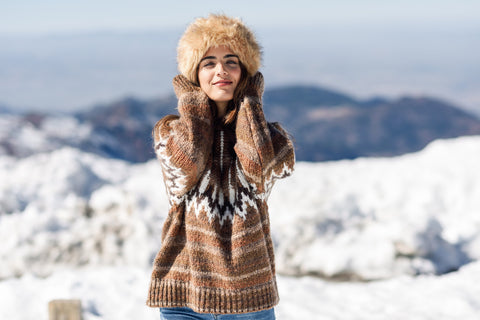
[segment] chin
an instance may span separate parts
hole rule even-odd
[[[223,96],[219,96],[212,98],[213,101],[220,102],[227,102],[233,99],[233,95],[228,95],[230,96],[221,95]]]

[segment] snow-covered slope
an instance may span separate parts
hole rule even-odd
[[[309,274],[342,279],[381,279],[403,274],[446,273],[480,257],[480,172],[477,168],[480,155],[480,137],[465,137],[451,140],[436,141],[419,153],[386,159],[364,159],[326,163],[299,163],[293,176],[277,183],[269,201],[278,272],[282,274],[304,275]],[[155,160],[138,165],[102,158],[67,147],[50,153],[39,154],[23,159],[0,157],[0,261],[0,279],[30,273],[45,276],[65,267],[113,265],[149,268],[153,256],[159,248],[161,227],[168,209],[160,168]]]
[[[130,264],[145,266],[149,264],[154,251],[158,249],[162,224],[167,211],[167,205],[160,168],[154,161],[139,166],[131,165],[122,161],[106,159],[69,148],[64,148],[51,153],[40,154],[20,160],[11,158],[0,158],[0,170],[3,178],[0,182],[0,241],[4,242],[0,249],[0,259],[5,262],[0,265],[0,279],[22,274],[28,271],[44,276],[63,266]]]
[[[364,159],[317,164],[313,163],[301,163],[292,177],[277,184],[276,189],[269,201],[275,238],[277,243],[276,254],[280,272],[291,274],[317,274],[329,277],[370,279],[387,278],[398,274],[443,273],[453,270],[470,261],[480,258],[480,171],[478,167],[480,156],[480,137],[466,137],[457,139],[435,141],[421,152],[394,158]]]
[[[92,127],[88,124],[83,124],[73,117],[66,115],[27,115],[9,114],[5,113],[0,115],[0,155],[13,155],[17,157],[24,157],[43,152],[50,152],[67,145],[69,146],[78,147],[87,141],[100,138],[92,135]]]
[[[447,320],[457,319],[468,320],[477,320],[480,314],[480,262],[475,262],[464,267],[457,272],[437,277],[423,275],[416,278],[405,276],[370,283],[348,282],[330,282],[312,277],[301,278],[278,276],[280,303],[275,309],[277,320],[297,320],[301,319],[322,320],[387,320],[424,319]],[[83,320],[131,320],[135,319],[150,320],[160,319],[158,308],[148,308],[145,304],[150,272],[144,269],[129,267],[103,267],[78,270],[62,270],[45,279],[27,275],[19,279],[10,279],[0,282],[0,319],[31,320],[31,319],[48,320],[47,305],[51,299],[80,299],[82,303]]]

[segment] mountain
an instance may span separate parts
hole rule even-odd
[[[375,156],[392,156],[420,150],[430,142],[436,139],[480,134],[480,119],[448,103],[428,97],[406,97],[391,101],[380,98],[364,101],[358,101],[346,95],[323,89],[311,87],[286,87],[268,91],[264,95],[265,112],[268,118],[282,123],[295,139],[297,159],[309,161],[323,161]]]
[[[34,113],[12,114],[4,113],[0,114],[0,154],[21,158],[38,153],[53,151],[64,146],[68,146],[106,157],[126,160],[132,162],[143,162],[154,157],[152,145],[151,131],[156,121],[167,114],[175,111],[176,99],[171,96],[166,98],[147,101],[141,101],[134,98],[127,98],[105,105],[99,105],[84,111],[73,114],[58,114]]]
[[[480,119],[450,104],[433,98],[423,97],[406,97],[391,101],[380,98],[363,101],[357,100],[345,94],[323,88],[302,86],[290,86],[266,91],[264,97],[264,108],[268,121],[279,121],[292,136],[295,142],[297,159],[301,161],[322,161],[377,156],[392,156],[417,151],[423,148],[430,142],[436,139],[480,134]],[[135,162],[144,162],[154,157],[152,146],[151,131],[156,121],[166,115],[175,112],[176,99],[173,95],[164,98],[145,101],[130,97],[109,104],[101,105],[70,115],[53,115],[37,113],[15,114],[1,113],[0,118],[0,154],[22,157],[36,153],[53,150],[62,146],[69,146],[100,155]]]
[[[84,141],[81,146],[81,149],[99,153],[95,151],[100,149],[101,153],[114,158],[123,159],[133,162],[144,162],[154,157],[152,136],[151,133],[153,127],[158,120],[168,114],[175,112],[176,100],[175,96],[169,96],[162,99],[157,99],[149,101],[143,101],[133,98],[126,98],[108,105],[95,107],[90,110],[76,114],[76,118],[82,123],[88,123],[92,129],[92,135],[103,139]]]
[[[11,111],[7,106],[0,103],[0,113],[11,113]]]

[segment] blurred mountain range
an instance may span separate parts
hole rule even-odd
[[[376,156],[393,156],[420,150],[430,142],[437,139],[480,134],[480,118],[446,102],[434,98],[422,97],[404,97],[394,101],[381,98],[360,101],[346,94],[318,87],[298,86],[288,86],[265,91],[264,108],[268,121],[279,121],[294,138],[298,161],[324,161]],[[135,162],[144,162],[154,157],[152,146],[151,131],[156,121],[167,114],[176,113],[176,99],[173,95],[158,99],[142,100],[130,97],[107,104],[95,106],[85,111],[68,114],[53,114],[34,112],[18,113],[10,112],[5,108],[0,108],[0,154],[19,157],[52,150],[65,146],[69,146],[103,156]]]

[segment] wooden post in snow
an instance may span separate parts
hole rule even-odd
[[[54,300],[50,301],[48,305],[49,313],[49,320],[82,320],[81,309],[81,300],[71,299],[73,300]]]

